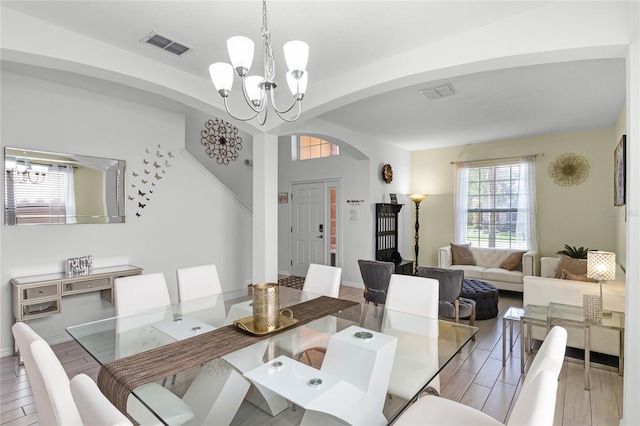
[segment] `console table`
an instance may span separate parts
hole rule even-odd
[[[101,298],[113,304],[113,295],[112,291],[114,279],[122,277],[141,274],[143,269],[132,265],[121,265],[109,267],[96,268],[90,273],[79,275],[68,275],[63,272],[14,278],[10,280],[12,287],[12,305],[14,322],[25,321],[54,314],[61,313],[61,298],[82,293],[100,291]]]

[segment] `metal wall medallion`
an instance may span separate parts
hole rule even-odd
[[[238,151],[242,150],[242,139],[238,134],[238,127],[218,118],[208,120],[205,124],[205,128],[201,133],[201,143],[206,147],[205,151],[210,158],[216,159],[217,163],[228,165],[231,161],[235,161],[239,156]]]
[[[567,153],[559,156],[548,166],[548,173],[555,183],[562,186],[569,186],[578,185],[586,180],[589,174],[590,165],[587,159],[583,156],[572,153]]]

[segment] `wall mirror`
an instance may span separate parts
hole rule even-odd
[[[4,147],[4,225],[64,224],[113,223],[123,223],[125,219],[125,172],[126,162],[122,160],[49,152],[19,148]]]

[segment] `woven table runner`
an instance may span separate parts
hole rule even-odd
[[[107,363],[100,368],[97,383],[103,393],[121,412],[126,413],[127,399],[132,390],[142,385],[154,382],[201,365],[206,362],[223,356],[268,338],[278,333],[272,333],[259,336],[248,334],[234,325],[228,325],[209,332]],[[322,296],[290,307],[298,321],[296,327],[359,304],[355,302]]]

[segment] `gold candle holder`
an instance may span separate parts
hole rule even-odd
[[[279,293],[279,285],[276,283],[261,283],[253,285],[253,327],[256,332],[267,332],[276,330],[281,327],[281,320]]]

